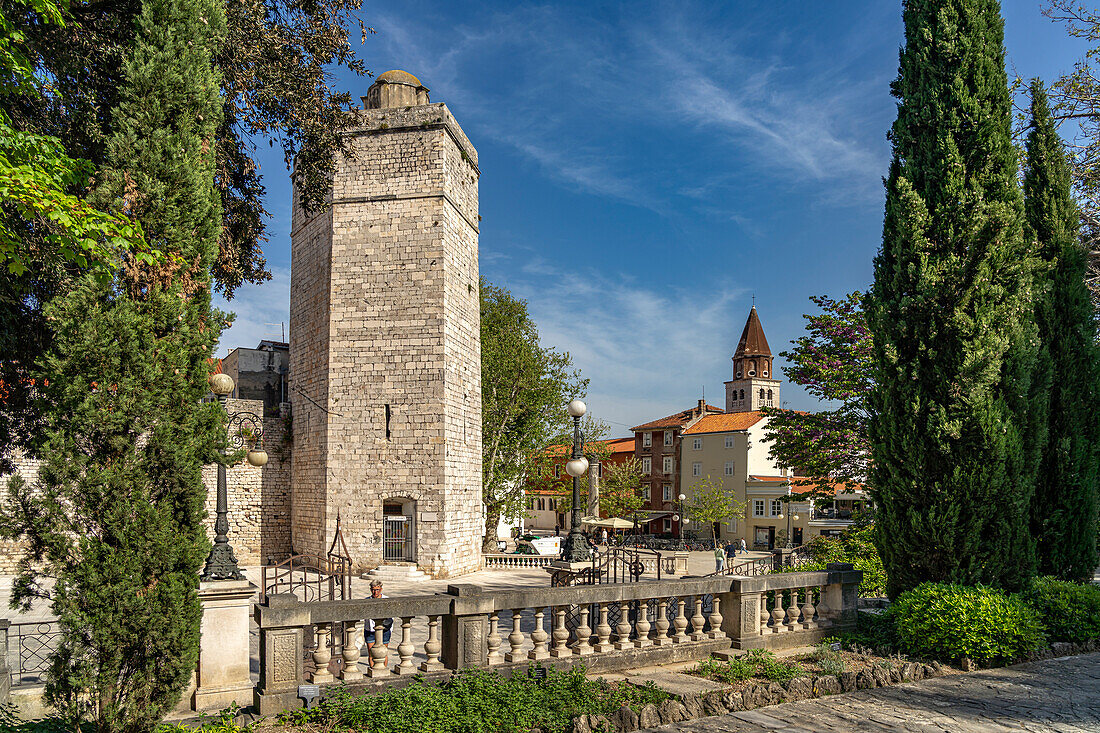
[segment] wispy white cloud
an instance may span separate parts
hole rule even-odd
[[[240,288],[230,302],[219,296],[214,297],[214,307],[225,312],[235,313],[236,317],[230,327],[224,330],[215,352],[215,356],[222,357],[234,348],[241,347],[253,348],[262,340],[280,340],[283,323],[289,328],[290,273],[288,268],[271,268],[272,280],[256,285],[246,285]]]
[[[569,352],[584,376],[590,379],[589,400],[594,416],[612,422],[615,433],[623,433],[627,427],[690,407],[706,387],[712,404],[724,404],[721,381],[729,377],[724,370],[732,351],[738,317],[734,305],[746,290],[733,286],[722,288],[717,296],[710,287],[707,295],[692,287],[652,290],[622,276],[609,276],[590,271],[567,273],[541,261],[537,279],[510,281],[511,291],[528,302],[529,311],[539,328],[541,344]]]

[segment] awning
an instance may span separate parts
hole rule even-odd
[[[630,529],[634,527],[634,521],[622,518],[612,518],[584,517],[581,523],[586,525],[611,529]]]

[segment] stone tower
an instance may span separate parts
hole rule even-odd
[[[762,328],[755,305],[750,312],[733,357],[733,379],[725,383],[726,389],[726,412],[754,411],[766,406],[780,406],[780,381],[772,377],[773,357]]]
[[[435,577],[452,577],[478,569],[484,518],[481,496],[481,424],[477,153],[444,103],[430,103],[427,88],[405,71],[384,72],[367,92],[357,126],[349,132],[354,153],[337,161],[329,208],[319,213],[302,210],[296,193],[293,211],[290,331],[290,390],[293,407],[292,542],[297,553],[325,554],[332,540],[338,514],[356,571],[388,563],[415,564]]]

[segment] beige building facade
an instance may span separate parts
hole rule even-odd
[[[338,160],[329,207],[322,212],[305,211],[296,195],[293,208],[290,340],[294,449],[291,524],[295,552],[323,553],[331,543],[338,514],[356,571],[388,563],[414,564],[435,577],[452,577],[478,569],[484,518],[481,495],[480,323],[478,253],[478,154],[445,104],[429,102],[427,89],[410,73],[393,71],[380,75],[364,99],[358,126],[349,132],[354,155]]]

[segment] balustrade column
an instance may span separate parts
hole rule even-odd
[[[686,633],[688,622],[685,612],[686,601],[684,597],[677,597],[676,601],[677,605],[677,615],[673,621],[673,625],[675,629],[675,634],[672,638],[673,643],[683,643],[691,640]]]
[[[589,625],[590,607],[588,604],[582,604],[579,610],[580,620],[575,632],[576,634],[576,643],[574,649],[575,654],[583,656],[591,655],[594,651],[590,642],[592,633],[592,630]]]
[[[636,637],[634,645],[640,648],[651,646],[653,643],[649,636],[651,626],[648,619],[648,601],[644,599],[638,602],[638,607],[637,618],[635,626],[636,630]]]
[[[528,654],[529,659],[538,660],[549,658],[550,654],[547,648],[547,641],[549,637],[543,626],[544,616],[544,609],[540,607],[535,609],[535,628],[531,635],[535,647]]]
[[[789,630],[794,631],[798,626],[798,622],[800,613],[800,609],[798,599],[797,590],[793,588],[789,590],[790,595],[789,604],[786,610],[786,624]]]
[[[569,631],[566,626],[567,606],[559,606],[553,609],[554,617],[554,627],[552,635],[553,641],[553,647],[551,651],[551,656],[555,657],[572,656],[573,650],[568,647]]]
[[[309,679],[315,684],[322,684],[332,682],[334,678],[328,667],[332,658],[330,646],[330,625],[326,623],[317,623],[315,633],[317,647],[312,656],[315,668]]]
[[[630,641],[631,625],[629,616],[630,608],[630,603],[627,601],[619,601],[620,618],[616,628],[616,641],[614,645],[615,649],[620,650],[634,648],[634,644]]]
[[[373,642],[368,651],[369,658],[368,677],[384,677],[390,675],[390,669],[386,666],[388,655],[388,646],[384,639],[384,626],[385,619],[373,619]]]
[[[668,599],[663,597],[658,599],[657,604],[657,616],[655,621],[656,633],[653,643],[656,646],[662,646],[673,643],[669,635],[670,624],[667,615],[667,611]]]
[[[412,634],[411,629],[412,621],[412,617],[401,617],[402,638],[397,648],[400,663],[393,668],[393,673],[399,675],[414,674],[416,670],[415,664],[413,658],[415,647],[412,641]]]
[[[602,601],[599,605],[599,621],[596,629],[597,643],[594,648],[596,652],[602,653],[612,651],[614,647],[610,640],[611,628],[608,622],[608,604]]]
[[[785,611],[783,607],[783,598],[782,591],[777,590],[773,592],[774,605],[771,612],[772,622],[772,627],[771,629],[773,633],[782,633],[785,629],[784,625],[785,615]]]
[[[708,619],[711,628],[708,636],[712,639],[728,638],[722,628],[723,622],[723,617],[720,612],[720,597],[717,593],[712,596],[712,612]]]
[[[512,609],[512,615],[513,619],[511,633],[507,636],[510,646],[510,650],[505,656],[507,662],[519,662],[527,657],[521,651],[523,645],[524,639],[521,629],[521,619],[523,609]]]
[[[818,599],[815,610],[817,617],[817,626],[822,627],[828,626],[831,622],[827,619],[830,615],[828,606],[826,602],[826,586],[822,585],[818,587],[819,592]]]
[[[499,634],[499,612],[495,611],[489,615],[489,632],[487,638],[487,648],[488,650],[487,661],[490,666],[502,663],[504,660],[499,650],[502,644],[502,640]]]
[[[802,624],[804,629],[815,629],[817,625],[814,620],[815,610],[812,599],[813,588],[807,587],[803,589],[804,597],[804,603],[801,609],[802,613]]]
[[[360,658],[359,627],[359,621],[344,621],[345,634],[342,652],[344,667],[339,677],[346,681],[358,680],[363,678],[363,672],[359,669],[358,662]]]
[[[432,672],[442,670],[443,666],[439,659],[442,648],[439,636],[440,615],[430,615],[428,623],[428,638],[424,646],[425,653],[427,658],[420,666],[420,670],[424,672]]]
[[[760,596],[759,625],[761,634],[766,634],[769,630],[768,626],[771,615],[767,608],[768,596],[769,595],[768,591],[763,591]]]
[[[705,638],[704,627],[706,621],[702,612],[703,599],[702,595],[696,595],[694,599],[694,613],[691,618],[692,632],[689,637],[693,641],[699,641]]]

